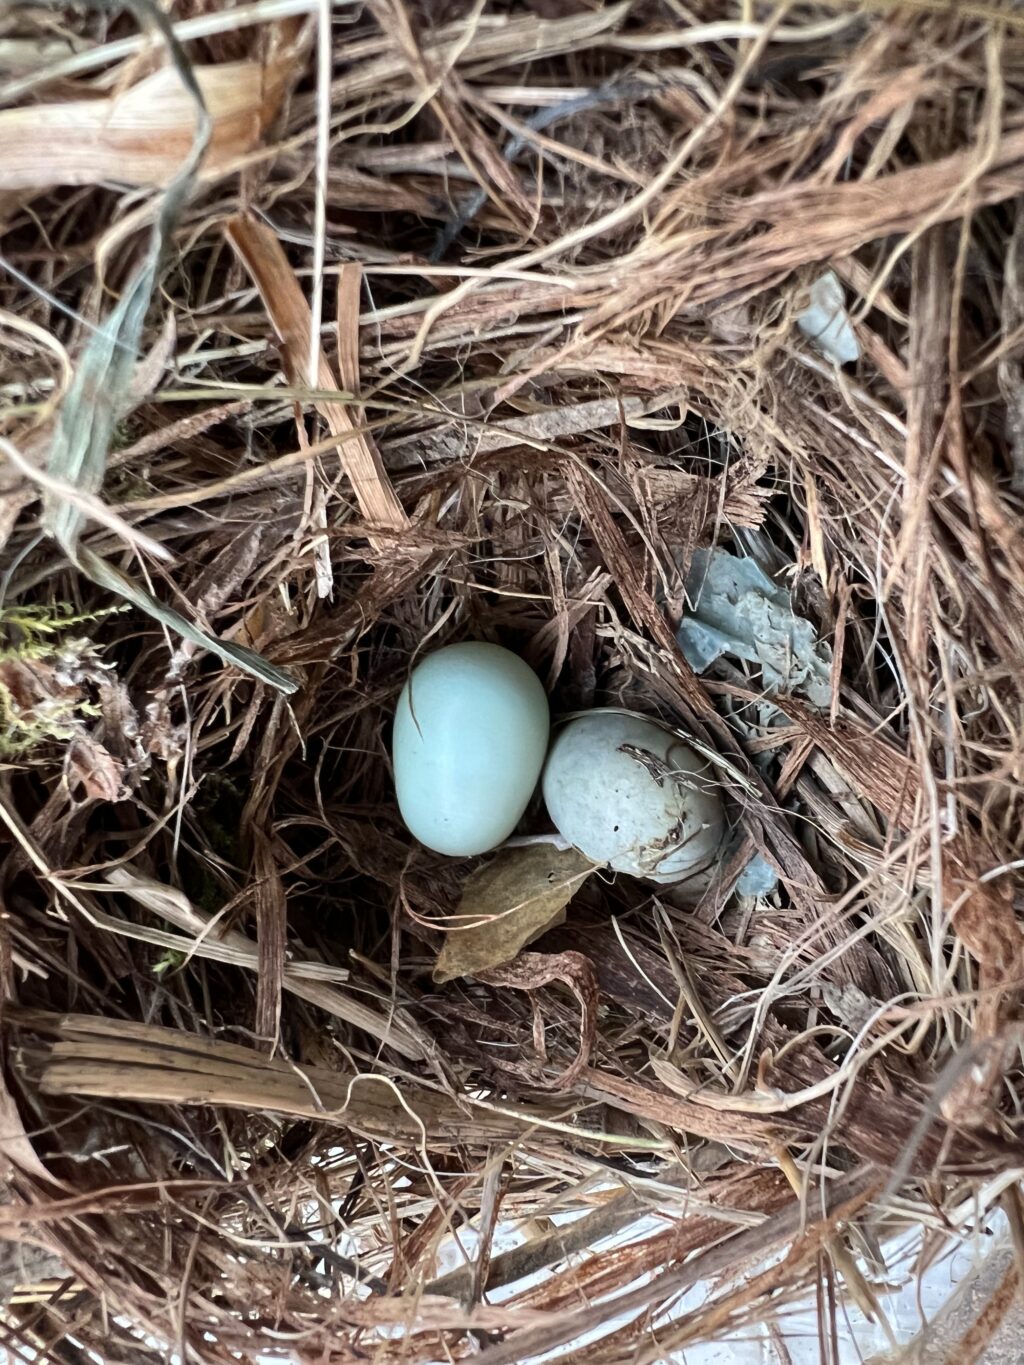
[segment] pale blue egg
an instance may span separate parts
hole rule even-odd
[[[425,846],[453,857],[481,854],[503,842],[514,830],[534,793],[546,753],[550,727],[548,700],[537,675],[521,658],[501,647],[480,641],[450,645],[426,657],[413,671],[400,696],[394,723],[393,758],[397,796],[402,817],[412,834]]]

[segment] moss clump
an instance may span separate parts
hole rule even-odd
[[[93,696],[95,682],[107,670],[94,643],[89,637],[68,633],[81,626],[94,623],[118,608],[79,614],[67,603],[44,605],[13,605],[0,609],[0,756],[8,758],[20,756],[47,742],[66,743],[82,731],[87,722],[101,715]]]

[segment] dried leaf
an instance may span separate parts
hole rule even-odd
[[[165,185],[184,169],[199,127],[195,103],[174,67],[166,66],[112,99],[73,101],[32,106],[0,112],[0,190],[41,189],[56,185],[90,185],[109,180],[130,185]],[[257,147],[263,131],[278,109],[289,67],[283,61],[269,68],[252,61],[193,68],[210,118],[210,137],[201,168],[205,179],[226,171],[235,160]]]
[[[594,869],[594,865],[575,849],[560,850],[551,845],[540,844],[506,850],[469,876],[458,909],[458,916],[476,921],[471,928],[450,931],[432,975],[439,984],[461,976],[477,974],[513,960],[521,949],[564,918],[565,906]]]
[[[87,799],[115,802],[124,799],[130,793],[124,781],[124,765],[101,744],[88,734],[74,737],[69,743],[65,756],[65,775],[72,792],[79,786]]]

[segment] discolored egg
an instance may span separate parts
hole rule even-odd
[[[468,856],[486,852],[504,841],[512,833],[526,809],[541,772],[549,738],[550,720],[546,693],[536,674],[520,657],[501,647],[481,641],[450,645],[428,656],[414,669],[401,694],[394,722],[393,759],[399,809],[411,833],[428,848],[452,856]]]
[[[543,796],[552,820],[563,837],[596,863],[662,883],[675,883],[707,873],[715,865],[726,835],[726,820],[714,769],[674,733],[646,717],[618,710],[598,709],[567,722],[556,734],[543,772]]]

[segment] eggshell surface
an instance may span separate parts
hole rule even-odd
[[[546,753],[550,729],[549,708],[544,688],[531,668],[515,654],[499,646],[482,642],[466,642],[448,646],[428,656],[414,669],[401,694],[396,711],[393,739],[393,762],[399,809],[408,829],[424,845],[448,856],[470,856],[488,851],[504,841],[517,826],[537,784]]]
[[[549,814],[560,833],[593,862],[662,883],[678,882],[702,874],[714,866],[726,833],[726,818],[711,765],[669,730],[644,717],[624,712],[598,709],[568,722],[556,735],[543,773],[543,793]]]

